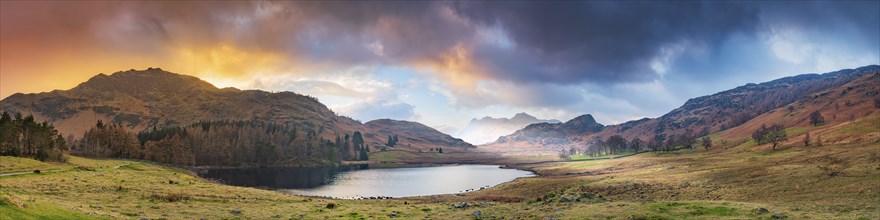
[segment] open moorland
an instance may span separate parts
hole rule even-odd
[[[113,218],[150,219],[178,219],[193,218],[216,219],[458,219],[472,218],[493,219],[683,219],[762,219],[780,218],[811,219],[880,219],[880,150],[880,120],[876,112],[871,116],[851,122],[803,129],[823,135],[823,144],[805,147],[798,136],[793,136],[774,151],[767,145],[741,144],[736,147],[692,150],[686,149],[665,153],[647,153],[613,159],[524,163],[508,162],[508,166],[536,171],[540,176],[520,179],[487,189],[461,194],[375,200],[337,200],[289,195],[269,190],[224,185],[196,177],[188,170],[141,161],[109,159],[92,159],[70,156],[67,163],[48,163],[13,157],[0,157],[0,207],[2,219],[35,219],[58,218],[89,219]],[[376,152],[374,158],[394,159],[394,152]]]

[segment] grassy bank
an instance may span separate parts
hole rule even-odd
[[[786,150],[767,153],[735,152],[713,156],[711,152],[685,154],[671,157],[654,155],[649,153],[621,159],[541,164],[529,168],[542,173],[542,177],[520,179],[485,190],[461,195],[448,195],[388,200],[332,200],[294,196],[258,189],[222,185],[194,177],[177,169],[146,163],[121,160],[96,160],[73,157],[69,165],[50,164],[18,158],[3,157],[0,164],[29,163],[33,167],[51,168],[64,167],[58,172],[0,177],[0,217],[7,219],[50,218],[61,216],[73,218],[134,218],[169,219],[192,218],[224,219],[247,218],[272,219],[320,219],[329,218],[366,219],[398,217],[443,219],[456,218],[472,218],[477,210],[482,218],[520,217],[527,218],[557,217],[565,219],[642,217],[659,219],[695,218],[699,219],[734,218],[768,218],[774,213],[799,218],[878,218],[878,190],[870,186],[876,186],[877,166],[871,167],[870,162],[878,160],[867,154],[857,157],[858,152],[867,153],[875,146],[866,145],[826,146],[830,149]],[[824,169],[804,163],[829,156],[834,157],[857,156],[840,174],[831,177]],[[757,161],[784,161],[781,165],[756,164]],[[455,208],[453,203],[468,202],[468,208]],[[767,208],[772,213],[758,214],[754,209]]]
[[[12,157],[0,157],[0,173],[28,172],[37,169],[54,172],[28,173],[0,177],[0,219],[96,219],[107,218],[138,219],[387,219],[391,218],[420,219],[516,218],[523,219],[557,218],[562,219],[768,219],[774,216],[798,219],[880,219],[880,152],[876,128],[866,128],[867,122],[820,131],[828,142],[822,146],[803,147],[798,145],[797,136],[777,150],[770,150],[767,145],[696,151],[682,150],[665,154],[646,153],[614,159],[537,163],[506,163],[513,166],[538,172],[542,176],[518,179],[489,189],[464,194],[430,196],[387,200],[334,200],[294,196],[267,190],[222,185],[195,177],[185,170],[138,161],[70,157],[68,163],[56,164]],[[439,155],[410,155],[406,152],[382,152],[371,155],[379,162],[423,161],[429,158],[447,159],[458,156],[462,159],[477,158],[451,154]],[[841,131],[847,135],[839,137],[830,134]]]

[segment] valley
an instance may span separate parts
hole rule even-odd
[[[0,158],[0,215],[14,219],[67,218],[120,218],[175,219],[196,217],[210,219],[244,218],[249,219],[372,219],[401,218],[458,219],[548,218],[561,219],[601,218],[622,219],[718,219],[767,218],[880,219],[880,185],[876,182],[880,173],[880,110],[871,100],[880,88],[880,74],[875,66],[868,71],[859,70],[853,80],[822,90],[800,95],[789,104],[782,104],[734,127],[705,134],[711,142],[693,143],[694,147],[674,146],[652,150],[650,145],[637,151],[627,151],[603,156],[573,155],[570,160],[561,160],[557,149],[572,140],[601,139],[601,135],[621,125],[601,126],[589,114],[561,124],[537,123],[500,140],[510,140],[511,144],[496,143],[474,147],[459,148],[444,145],[445,152],[418,148],[389,149],[369,152],[369,161],[342,161],[342,164],[362,164],[380,169],[433,164],[499,164],[505,167],[533,171],[537,176],[520,178],[489,188],[452,194],[366,200],[333,199],[289,194],[278,190],[231,186],[201,178],[189,168],[142,160],[120,159],[101,159],[67,156],[67,162],[43,162],[31,159],[5,156]],[[378,121],[365,123],[365,130],[381,133],[394,133],[406,137],[422,137],[431,142],[442,142],[443,136],[419,136],[437,131],[411,122]],[[770,143],[756,143],[749,135],[759,124],[784,124],[786,137],[774,150]],[[826,116],[821,124],[812,124],[809,118],[813,111]],[[589,147],[606,147],[611,145],[585,145]]]
[[[91,159],[74,157],[66,164],[44,163],[27,159],[0,157],[4,171],[39,169],[60,171],[56,172],[0,177],[3,215],[17,219],[65,216],[69,218],[127,218],[174,219],[195,217],[213,219],[231,218],[288,219],[358,218],[377,219],[406,218],[452,219],[483,218],[545,218],[574,219],[588,218],[637,219],[749,219],[782,216],[789,218],[852,219],[878,219],[880,191],[876,186],[876,176],[880,175],[880,155],[876,154],[878,139],[829,141],[821,147],[803,147],[791,142],[780,150],[770,150],[765,146],[745,146],[709,151],[678,151],[664,154],[646,153],[619,159],[587,161],[555,162],[512,166],[536,171],[541,176],[518,179],[492,188],[464,194],[414,197],[388,200],[339,200],[294,196],[267,190],[223,185],[195,177],[190,171],[141,161]],[[857,130],[863,134],[879,133],[880,120],[872,119],[822,128],[828,134]],[[17,168],[9,168],[7,164],[22,164]],[[855,129],[862,126],[874,129]]]
[[[191,169],[141,160],[97,159],[69,156],[66,162],[42,162],[30,159],[4,156],[0,158],[0,208],[5,216],[17,219],[66,217],[85,218],[128,218],[173,219],[199,216],[203,218],[281,218],[285,219],[360,218],[569,218],[629,218],[633,219],[722,218],[879,218],[880,188],[876,181],[880,173],[880,110],[869,101],[880,88],[878,68],[855,70],[851,81],[800,96],[789,104],[771,104],[777,107],[731,128],[722,130],[706,129],[712,148],[699,144],[700,148],[665,147],[659,152],[656,147],[679,142],[650,143],[640,150],[604,156],[575,155],[569,160],[560,160],[556,150],[579,140],[601,139],[602,135],[622,125],[603,126],[587,115],[559,124],[537,123],[489,145],[461,148],[445,145],[444,152],[434,145],[419,146],[418,136],[431,143],[444,143],[442,135],[426,136],[438,131],[414,123],[382,120],[367,122],[363,129],[381,134],[398,134],[405,137],[405,148],[369,152],[369,160],[341,162],[387,168],[439,164],[495,164],[535,172],[539,176],[519,178],[493,187],[460,193],[375,200],[343,200],[285,194],[281,191],[224,185],[198,177]],[[774,150],[769,143],[756,144],[749,136],[758,124],[781,123],[788,137]],[[20,109],[23,95],[2,101],[7,108]],[[813,111],[828,117],[820,124],[812,124],[808,118]],[[630,133],[656,119],[624,123],[637,125],[625,131]],[[213,122],[205,131],[221,129],[225,122]],[[592,148],[611,146],[587,144],[584,152]],[[64,124],[67,119],[60,116],[53,121]],[[199,130],[191,130],[186,135],[198,135]],[[149,73],[127,72],[120,76]],[[72,132],[60,126],[61,132]],[[836,98],[825,98],[834,93]]]
[[[459,1],[275,1],[257,0],[195,1],[38,1],[0,0],[0,220],[109,219],[166,220],[189,219],[329,220],[406,219],[424,220],[617,219],[625,220],[732,219],[817,219],[880,220],[880,1],[778,0],[746,1]]]

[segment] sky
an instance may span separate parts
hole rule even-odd
[[[1,1],[0,6],[0,99],[15,93],[32,93],[71,88],[97,74],[153,67],[201,78],[217,86],[293,92],[314,96],[336,112],[364,122],[381,118],[417,121],[449,133],[464,127],[471,118],[510,117],[523,111],[543,119],[568,120],[582,114],[591,114],[602,124],[614,124],[644,117],[658,117],[697,96],[709,95],[741,85],[806,73],[820,73],[880,63],[880,1],[788,1],[784,2],[688,1],[684,2],[596,1],[531,2],[451,1],[327,1],[279,2],[245,1],[202,2],[194,1]]]

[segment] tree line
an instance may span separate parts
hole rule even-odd
[[[663,133],[655,135],[655,137],[646,143],[638,138],[634,138],[628,141],[620,135],[613,135],[605,139],[598,137],[589,142],[582,150],[575,147],[560,150],[558,156],[565,160],[571,159],[571,156],[579,153],[587,156],[596,157],[619,154],[628,152],[635,153],[649,149],[653,152],[668,152],[682,147],[691,149],[695,148],[698,142],[708,152],[713,145],[712,139],[705,130],[697,135],[693,135],[693,131],[688,128],[684,134],[671,135],[668,137]],[[768,126],[763,124],[751,134],[752,140],[759,145],[766,144],[771,144],[774,151],[780,143],[788,140],[788,135],[783,125],[775,124]],[[817,111],[810,114],[810,122],[814,127],[824,123],[824,118]],[[818,146],[822,145],[821,137],[817,137],[815,141],[811,141],[809,133],[806,133],[803,140],[804,146],[810,146],[812,142]]]
[[[66,161],[64,155],[68,150],[67,142],[52,125],[47,122],[38,123],[31,114],[25,117],[18,113],[13,116],[4,111],[0,116],[0,155],[32,158],[42,161],[47,161],[62,162]]]
[[[115,157],[141,159],[171,164],[189,166],[241,166],[256,165],[260,166],[275,165],[318,166],[339,164],[343,160],[369,160],[369,146],[365,145],[362,134],[357,131],[350,134],[337,134],[335,141],[322,138],[317,130],[300,130],[296,127],[256,121],[223,121],[204,121],[189,125],[147,129],[135,135],[120,125],[105,125],[100,121],[84,135],[77,145],[73,147],[72,153],[91,157]]]
[[[393,147],[397,145],[398,140],[398,136],[396,135],[389,135],[388,138],[387,143],[385,145],[389,147]]]
[[[574,147],[567,149],[562,149],[559,153],[559,157],[563,159],[570,159],[571,155],[581,154],[592,157],[599,157],[609,155],[628,153],[637,153],[643,151],[649,150],[653,152],[667,152],[682,148],[694,149],[698,143],[698,138],[702,136],[699,142],[707,151],[712,147],[712,141],[708,134],[708,129],[705,129],[697,134],[690,129],[686,129],[685,134],[679,134],[667,135],[663,133],[658,134],[648,141],[644,141],[639,138],[633,138],[629,140],[620,135],[613,135],[605,139],[597,137],[590,141],[581,149]]]

